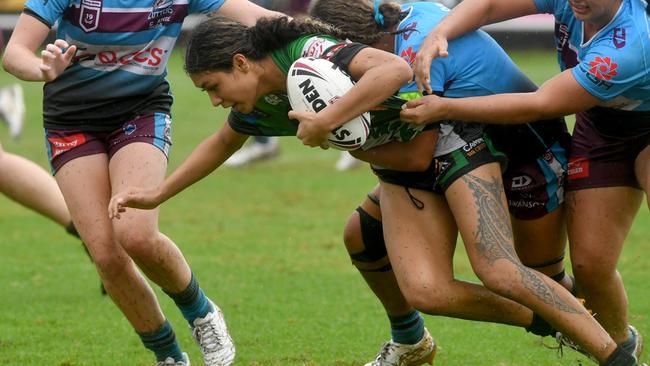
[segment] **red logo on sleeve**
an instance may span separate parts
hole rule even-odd
[[[604,57],[596,56],[594,60],[589,62],[590,67],[589,69],[589,73],[595,76],[599,79],[608,81],[612,79],[612,77],[618,75],[617,71],[618,64],[614,63],[609,57]]]
[[[410,47],[407,49],[402,51],[400,55],[408,64],[412,66],[415,60],[415,59],[417,52],[414,52],[412,47]]]

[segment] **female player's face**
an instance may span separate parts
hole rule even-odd
[[[569,0],[569,3],[574,14],[577,19],[583,21],[587,22],[608,23],[615,14],[621,2],[620,0]]]
[[[220,71],[216,71],[194,74],[190,76],[196,87],[202,89],[207,92],[211,102],[215,107],[220,106],[224,108],[232,107],[233,110],[243,113],[251,113],[258,98],[257,91],[258,77],[252,73],[244,73],[234,67],[233,72]]]

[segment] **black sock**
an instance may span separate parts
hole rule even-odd
[[[74,236],[79,239],[81,239],[72,221],[65,227],[66,232],[73,236]]]
[[[605,362],[600,365],[605,366],[633,366],[637,365],[636,358],[621,346],[619,345],[610,355]]]
[[[531,324],[525,328],[527,332],[533,333],[533,334],[544,337],[549,336],[555,336],[556,332],[553,326],[546,321],[540,316],[536,313],[533,313],[533,318]]]

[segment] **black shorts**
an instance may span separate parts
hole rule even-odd
[[[505,155],[495,149],[489,137],[482,132],[477,136],[466,139],[467,143],[462,147],[444,155],[434,158],[428,169],[422,172],[404,172],[372,167],[375,173],[381,181],[397,185],[431,192],[442,195],[453,182],[464,175],[482,165],[494,162],[506,163]]]

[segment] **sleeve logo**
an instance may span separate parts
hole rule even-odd
[[[408,49],[402,51],[400,55],[410,66],[413,66],[417,52],[413,52],[413,47],[408,47]]]
[[[618,75],[617,71],[618,64],[614,63],[609,57],[604,57],[596,56],[595,59],[589,62],[589,68],[588,72],[593,75],[600,80],[604,80],[608,81],[612,79],[612,77]]]

